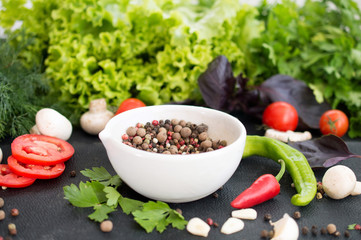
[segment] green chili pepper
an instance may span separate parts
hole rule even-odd
[[[314,198],[316,194],[317,190],[317,182],[314,173],[309,164],[305,156],[299,151],[295,149],[287,144],[277,140],[271,138],[259,136],[250,136],[248,135],[246,139],[246,143],[243,155],[243,159],[249,156],[256,155],[272,159],[277,163],[279,159],[283,159],[286,165],[286,170],[291,176],[293,180],[296,190],[298,193],[293,196],[291,200],[291,204],[298,206],[304,206],[311,202]]]

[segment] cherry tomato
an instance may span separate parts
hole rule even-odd
[[[262,117],[263,124],[264,124],[276,130],[282,131],[286,131],[290,130],[294,131],[297,127],[298,123],[298,114],[296,109],[290,104],[286,102],[278,101],[280,102],[275,102],[269,105],[268,105],[263,114],[263,119]]]
[[[116,115],[118,114],[126,111],[132,109],[146,106],[141,100],[134,98],[129,98],[125,100],[120,104],[120,105],[116,113],[114,114]]]
[[[43,165],[52,165],[66,161],[71,158],[74,153],[74,149],[71,144],[61,139],[53,137],[42,135],[30,134],[26,134],[15,138],[11,145],[12,156],[22,163],[30,164]]]
[[[34,181],[37,179],[33,178],[24,177],[17,175],[10,170],[8,165],[4,164],[0,164],[0,186],[8,187],[13,188],[21,188],[29,186],[34,183]]]
[[[327,111],[321,116],[319,126],[320,124],[320,129],[321,133],[325,135],[328,134],[333,134],[337,136],[341,137],[347,132],[349,125],[348,117],[347,117],[345,113],[339,110],[335,109],[333,110],[329,110]]]
[[[7,161],[8,161],[8,165],[11,171],[17,175],[31,178],[44,179],[48,179],[55,178],[59,176],[64,172],[65,168],[65,164],[63,163],[59,163],[55,165],[43,165],[25,164],[18,161],[14,157],[10,156]]]

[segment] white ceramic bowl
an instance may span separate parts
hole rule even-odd
[[[226,183],[235,172],[241,160],[246,140],[246,130],[243,124],[236,118],[224,112],[202,107],[179,105],[159,105],[133,109],[117,115],[110,120],[103,131],[99,133],[99,137],[104,145],[109,159],[113,167],[122,180],[135,191],[151,199],[174,203],[194,201],[200,199],[213,193]],[[221,149],[204,153],[184,155],[173,155],[149,152],[133,148],[123,143],[121,137],[129,126],[134,126],[139,122],[144,124],[156,120],[175,119],[189,121],[196,124],[207,124],[210,138],[215,139],[226,140],[228,145]]]

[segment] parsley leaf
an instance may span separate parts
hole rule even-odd
[[[101,204],[94,206],[94,212],[88,216],[91,220],[93,220],[97,222],[101,222],[107,219],[108,219],[108,214],[115,211],[115,209],[105,204]]]
[[[79,189],[76,185],[72,184],[70,186],[66,186],[63,188],[65,197],[71,204],[77,207],[92,207],[104,201],[105,195],[103,191],[104,186],[98,182],[80,182],[79,187]]]
[[[112,176],[104,167],[94,167],[91,169],[93,170],[87,169],[80,171],[83,175],[90,178],[90,180],[94,181],[98,181],[105,186],[107,186],[111,185],[115,187],[116,188],[121,185],[121,180],[119,176],[117,175]]]
[[[133,212],[137,210],[141,210],[143,206],[144,202],[143,202],[136,200],[124,197],[120,197],[118,202],[124,213],[125,213],[128,215]]]
[[[121,196],[121,195],[115,188],[111,187],[105,187],[103,191],[106,193],[107,203],[108,206],[117,206],[118,202],[118,200]]]
[[[162,233],[166,228],[169,224],[178,229],[183,230],[187,222],[184,217],[174,210],[170,208],[168,204],[159,201],[155,202],[153,201],[149,201],[143,205],[143,210],[137,210],[132,213],[136,222],[138,222],[146,231],[148,233],[152,232],[155,227],[158,232]]]

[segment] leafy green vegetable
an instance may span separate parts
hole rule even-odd
[[[23,66],[19,54],[21,50],[30,44],[30,42],[20,42],[16,48],[10,46],[9,42],[10,41],[17,36],[11,35],[9,41],[3,39],[0,39],[0,122],[0,139],[7,137],[15,137],[29,132],[30,128],[35,124],[35,113],[45,104],[42,100],[48,93],[49,87],[46,79],[42,73],[41,75],[39,66],[34,66],[28,69]]]
[[[93,181],[97,181],[106,186],[112,185],[113,186],[116,188],[121,185],[121,180],[119,176],[117,175],[112,176],[104,167],[93,167],[92,170],[88,169],[87,169],[80,171],[83,175],[87,177],[91,180]]]
[[[183,230],[187,222],[182,215],[172,209],[165,203],[159,201],[155,203],[151,201],[147,203],[123,197],[116,189],[121,183],[119,176],[111,176],[107,170],[103,167],[93,167],[92,170],[88,169],[81,171],[83,175],[88,177],[93,181],[89,182],[80,182],[78,188],[76,185],[72,184],[63,188],[65,197],[73,206],[80,207],[93,207],[94,212],[87,216],[92,220],[97,222],[101,222],[108,218],[110,213],[114,212],[119,204],[124,213],[128,214],[132,213],[134,215],[135,219],[148,233],[153,231],[154,228],[161,233],[165,230],[167,226],[171,224],[175,228]]]
[[[166,203],[158,201],[156,202],[150,201],[144,204],[142,210],[137,210],[131,213],[134,215],[135,219],[148,233],[152,232],[154,228],[161,233],[162,233],[170,223],[173,227],[182,230],[184,229],[187,222],[177,211],[171,209]]]
[[[285,0],[280,3],[272,5],[264,1],[259,8],[261,19],[265,21],[266,30],[251,45],[252,57],[251,61],[258,69],[252,73],[248,72],[248,76],[252,79],[251,85],[257,85],[266,79],[276,74],[285,74],[306,82],[313,90],[319,101],[328,101],[333,107],[345,110],[350,118],[349,137],[361,136],[361,60],[361,46],[360,42],[361,36],[361,13],[355,1],[330,0],[314,1],[306,0],[303,6],[299,6],[293,1]]]
[[[0,23],[9,30],[15,20],[22,20],[28,37],[35,37],[35,43],[21,53],[27,63],[45,61],[46,73],[51,80],[52,89],[61,103],[65,104],[76,116],[88,109],[90,100],[105,97],[109,105],[116,107],[127,97],[137,97],[147,104],[158,104],[189,99],[199,99],[200,95],[197,86],[197,78],[211,60],[219,54],[227,55],[235,71],[242,71],[249,66],[245,56],[250,54],[247,46],[252,39],[258,37],[264,25],[256,19],[258,13],[255,7],[246,5],[241,6],[237,0],[186,1],[158,0],[125,1],[106,0],[96,1],[80,0],[76,1],[70,0],[59,2],[55,0],[32,0],[32,8],[26,8],[23,0],[10,1],[2,0],[4,8],[0,13],[0,18],[7,20]]]

